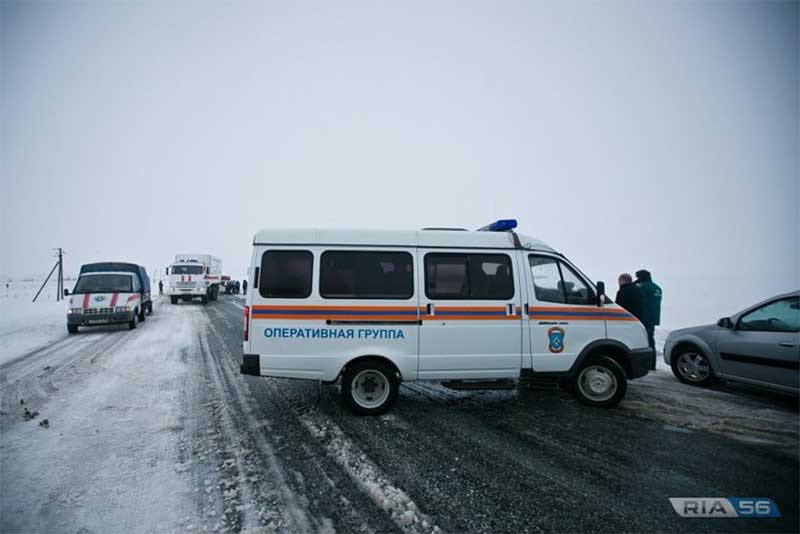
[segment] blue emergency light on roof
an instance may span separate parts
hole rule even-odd
[[[494,231],[492,232],[510,231],[517,227],[517,221],[514,219],[501,219],[479,229],[479,231]]]

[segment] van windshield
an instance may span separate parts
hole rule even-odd
[[[171,267],[171,272],[174,276],[175,274],[182,275],[194,275],[203,274],[203,267],[196,265],[175,265]]]
[[[132,292],[132,278],[130,275],[118,274],[94,274],[81,276],[78,280],[73,293],[77,294],[84,293],[100,293],[123,292]]]

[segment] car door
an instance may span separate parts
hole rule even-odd
[[[424,290],[420,295],[420,311],[421,315],[420,342],[419,379],[493,379],[519,376],[522,356],[522,338],[519,270],[516,264],[516,256],[504,251],[485,251],[420,249],[419,255],[421,259],[419,277],[423,281]]]
[[[529,287],[533,287],[528,296],[528,321],[534,372],[553,372],[569,370],[580,352],[591,342],[606,337],[605,313],[596,306],[596,294],[590,285],[569,265],[558,257],[542,253],[530,253],[527,258],[529,265],[525,275],[529,277]]]
[[[797,389],[800,385],[800,297],[788,297],[773,301],[743,313],[736,321],[733,329],[726,329],[721,331],[718,338],[718,349],[723,373],[728,376]]]

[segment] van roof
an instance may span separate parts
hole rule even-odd
[[[447,230],[418,230],[404,231],[400,230],[350,229],[265,229],[255,233],[253,245],[297,245],[370,246],[474,248],[514,249],[515,245],[511,232]],[[556,251],[540,240],[525,235],[517,234],[520,242],[524,248],[554,252]]]

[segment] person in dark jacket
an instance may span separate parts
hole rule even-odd
[[[636,272],[636,284],[641,290],[643,295],[641,320],[647,332],[649,344],[651,348],[655,349],[654,334],[654,330],[655,326],[660,324],[660,318],[662,294],[661,288],[652,281],[652,274],[648,271],[643,269]],[[656,358],[654,349],[651,369],[656,369]]]
[[[641,320],[642,307],[643,301],[643,294],[641,290],[633,281],[632,276],[628,273],[622,273],[618,278],[619,289],[614,300],[618,304],[636,317]]]
[[[161,280],[160,279],[158,284],[159,290],[159,295],[163,295],[163,281]]]
[[[247,280],[243,280],[242,283],[242,291],[246,296],[247,291],[247,287],[248,283]]]

